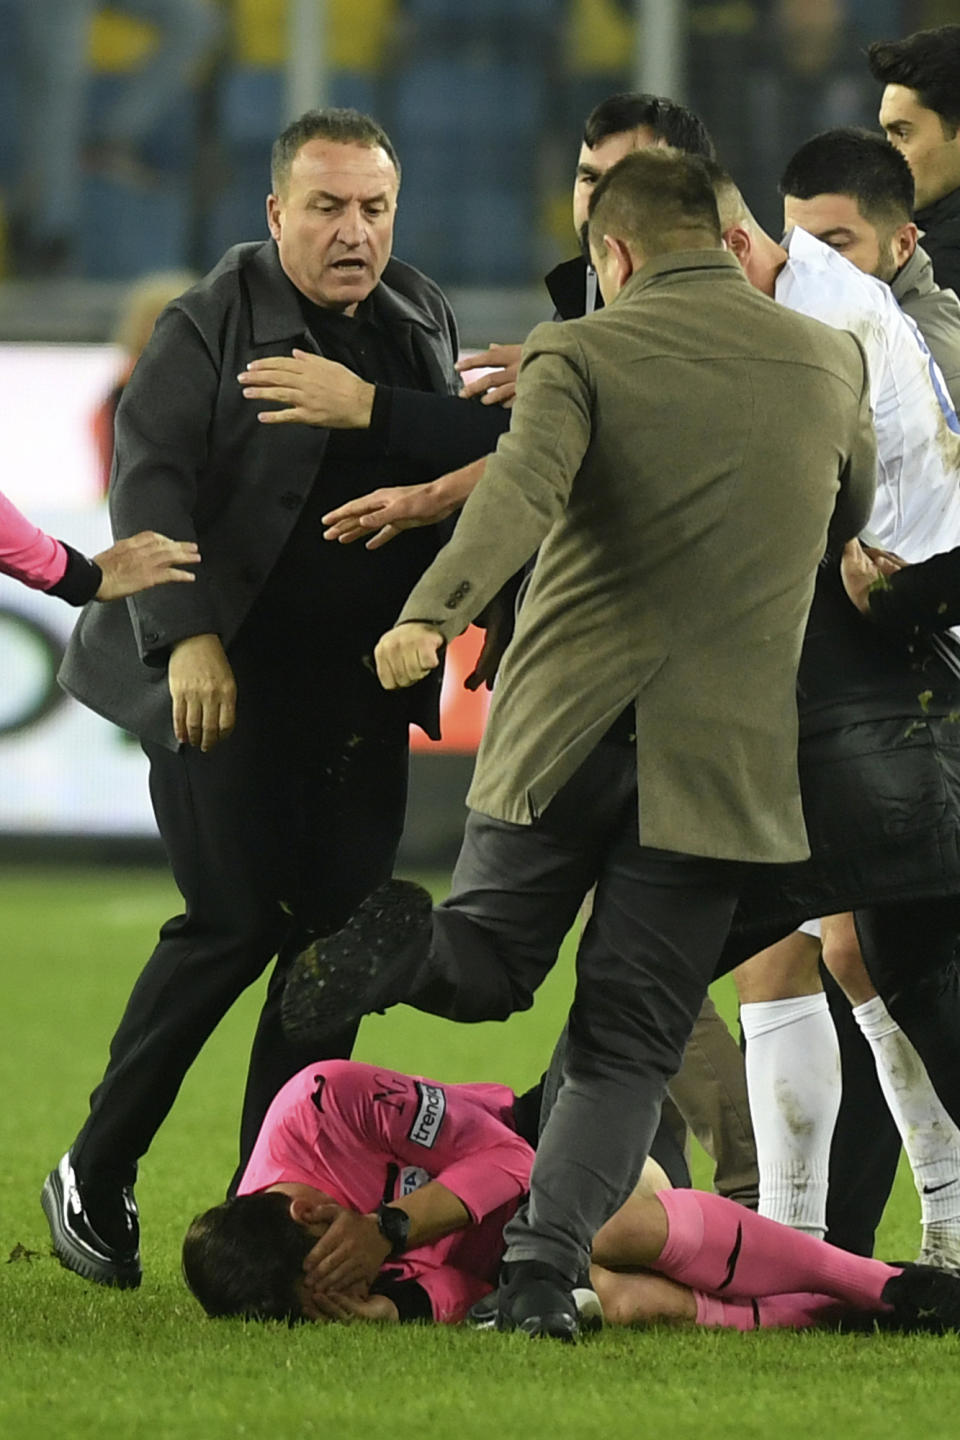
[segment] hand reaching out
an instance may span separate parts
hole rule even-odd
[[[366,538],[366,548],[373,550],[380,547],[404,530],[437,523],[447,518],[462,505],[483,473],[487,457],[480,458],[431,482],[407,486],[385,487],[350,501],[323,516],[324,539],[345,544]]]
[[[196,544],[192,542],[177,542],[153,531],[145,531],[120,541],[93,558],[102,571],[102,580],[94,598],[101,601],[110,601],[126,597],[161,584],[191,582],[195,579],[194,574],[179,567],[197,564],[201,558]]]
[[[486,350],[466,357],[457,362],[456,368],[461,374],[479,368],[489,368],[489,372],[467,384],[460,391],[461,398],[469,399],[480,395],[483,404],[502,404],[507,408],[512,407],[516,392],[516,384],[523,347],[518,344],[502,345],[492,342]]]
[[[370,425],[375,388],[346,367],[319,355],[294,349],[292,355],[262,358],[252,361],[238,377],[245,398],[276,402],[285,408],[259,411],[257,419],[264,424],[297,423],[333,428],[366,428]]]

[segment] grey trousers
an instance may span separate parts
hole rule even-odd
[[[746,1084],[744,1058],[740,1048],[708,994],[687,1043],[681,1067],[671,1081],[662,1106],[661,1133],[666,1129],[689,1165],[689,1134],[693,1135],[714,1164],[713,1185],[716,1193],[756,1211],[759,1201],[759,1176],[755,1142]],[[592,892],[583,906],[583,919],[586,923],[593,908]],[[559,1043],[565,1052],[566,1030]]]
[[[632,746],[603,741],[532,826],[511,825],[471,811],[449,898],[435,910],[430,962],[409,1004],[460,1021],[504,1019],[513,1011],[529,1008],[592,884],[597,886],[594,909],[578,948],[576,993],[570,1016],[564,1082],[544,1129],[532,1174],[529,1202],[506,1227],[507,1261],[535,1259],[551,1264],[573,1284],[586,1266],[593,1235],[633,1190],[650,1146],[666,1085],[676,1072],[727,935],[747,866],[644,848],[638,841],[635,757]]]

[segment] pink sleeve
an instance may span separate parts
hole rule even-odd
[[[14,577],[32,588],[45,590],[56,584],[63,576],[67,565],[67,553],[59,541],[47,535],[30,521],[0,492],[0,571]]]
[[[462,1201],[475,1222],[527,1191],[533,1159],[533,1149],[495,1113],[493,1098],[488,1107],[456,1085],[449,1086],[354,1062],[326,1064],[328,1097],[334,1095],[347,1123],[372,1144],[388,1150],[405,1163],[421,1167]]]
[[[471,1306],[491,1292],[493,1287],[488,1281],[451,1266],[444,1265],[417,1275],[417,1282],[427,1294],[431,1304],[434,1321],[439,1324],[456,1324],[464,1319]]]

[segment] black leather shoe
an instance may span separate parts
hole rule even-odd
[[[572,1287],[563,1275],[552,1266],[536,1261],[520,1261],[503,1266],[496,1326],[499,1331],[521,1330],[532,1338],[548,1337],[575,1344],[580,1330],[580,1319]]]
[[[54,1252],[64,1267],[96,1283],[124,1289],[138,1287],[143,1277],[139,1253],[139,1224],[137,1207],[131,1187],[118,1187],[116,1195],[112,1197],[117,1212],[114,1227],[123,1238],[123,1245],[115,1246],[104,1241],[94,1228],[87,1212],[68,1152],[47,1178],[42,1191],[41,1202],[50,1227]]]
[[[575,1288],[571,1293],[577,1310],[580,1333],[594,1332],[603,1328],[604,1320],[601,1303],[598,1295],[588,1284]],[[499,1309],[499,1292],[495,1290],[472,1305],[465,1316],[465,1323],[473,1329],[486,1330],[496,1329]]]
[[[367,897],[341,931],[314,941],[293,960],[283,994],[281,1016],[285,1035],[298,1044],[322,1044],[327,1037],[370,1012],[382,1010],[409,998],[416,974],[429,954],[432,926],[432,897],[424,888],[410,881],[390,880]]]
[[[877,1317],[880,1328],[937,1333],[960,1330],[960,1276],[942,1269],[906,1262],[900,1274],[888,1280],[882,1292],[882,1301],[892,1307],[892,1312]]]

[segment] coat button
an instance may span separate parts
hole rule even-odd
[[[151,644],[155,644],[159,641],[160,637],[158,632],[150,631],[148,632],[144,632],[144,638],[147,643]]]
[[[466,581],[462,581],[448,597],[444,603],[446,608],[453,609],[462,601],[472,588],[470,582]]]
[[[302,502],[303,496],[296,492],[289,491],[282,494],[279,498],[279,504],[284,508],[291,510],[297,509]]]

